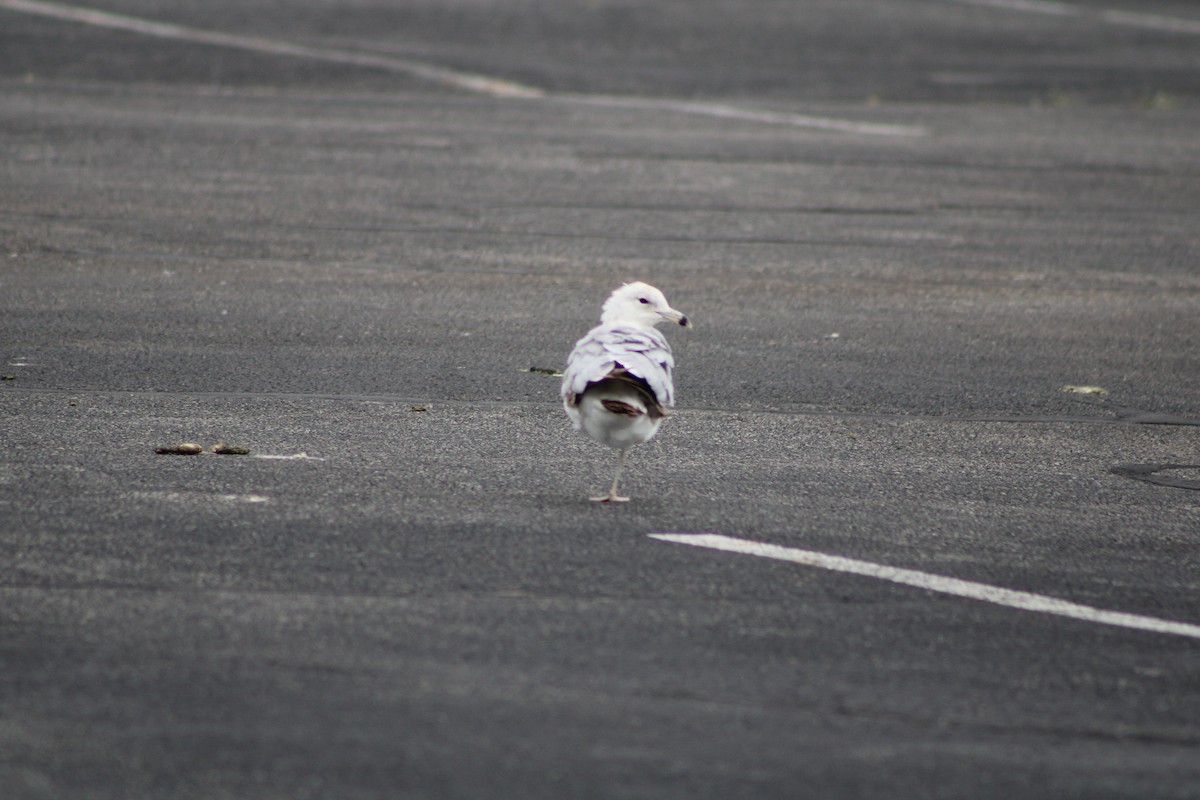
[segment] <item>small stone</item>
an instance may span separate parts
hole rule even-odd
[[[204,449],[201,445],[194,443],[179,443],[181,444],[155,448],[156,454],[179,455],[197,455],[203,453]]]

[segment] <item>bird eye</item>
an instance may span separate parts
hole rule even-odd
[[[647,298],[643,297],[639,298],[639,302],[643,304],[649,304],[650,302]]]

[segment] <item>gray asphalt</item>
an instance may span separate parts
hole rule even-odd
[[[1001,607],[877,580],[653,540],[654,532],[712,532],[973,581],[1162,620],[1200,624],[1200,271],[1200,18],[1190,2],[1067,2],[1046,13],[969,2],[659,3],[176,3],[106,0],[106,12],[309,47],[309,57],[164,38],[0,7],[0,784],[5,798],[275,798],[1200,797],[1200,640]],[[632,278],[654,282],[696,327],[666,331],[677,353],[679,409],[653,442],[630,453],[626,507],[588,504],[610,475],[612,454],[568,429],[552,376],[613,287]],[[541,88],[542,97],[492,97],[414,75],[411,61]],[[252,455],[158,455],[154,448],[184,442],[242,444]],[[383,55],[397,63],[353,66],[345,53]]]

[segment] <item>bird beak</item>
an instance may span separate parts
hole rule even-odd
[[[691,327],[691,323],[685,314],[674,309],[670,309],[662,314],[663,317],[668,320],[676,323],[683,327]]]

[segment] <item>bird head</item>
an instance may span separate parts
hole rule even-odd
[[[603,305],[601,321],[605,324],[613,324],[626,323],[651,328],[665,321],[679,324],[684,327],[690,327],[691,323],[683,313],[671,307],[660,290],[643,282],[634,282],[626,284],[615,290]]]

